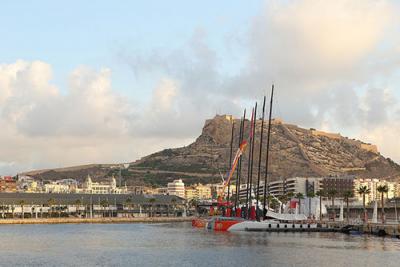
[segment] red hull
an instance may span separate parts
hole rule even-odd
[[[228,231],[228,230],[231,226],[240,222],[241,221],[231,220],[227,221],[223,220],[216,220],[214,226],[214,230],[217,231]]]
[[[196,228],[205,228],[207,229],[221,232],[222,231],[228,231],[228,230],[231,226],[244,221],[243,219],[234,217],[211,217],[207,219],[203,218],[197,218],[192,220],[192,226]]]
[[[198,218],[197,219],[193,219],[192,222],[192,226],[196,228],[205,228],[207,223],[207,220]]]

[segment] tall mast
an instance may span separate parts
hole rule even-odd
[[[233,120],[232,125],[231,135],[230,148],[230,155],[229,157],[228,168],[226,169],[230,170],[232,162],[232,155],[233,143],[234,133],[234,129],[235,125]],[[230,194],[230,181],[228,181],[228,187],[227,202],[229,206]]]
[[[260,142],[259,151],[258,167],[257,182],[256,204],[256,217],[258,222],[260,220],[259,215],[258,209],[259,205],[259,196],[260,182],[261,170],[262,150],[263,140],[264,124],[265,108],[266,100],[266,96],[264,96],[263,101],[262,115],[261,130]]]
[[[255,129],[257,118],[257,102],[256,102],[254,110],[254,114],[253,125],[251,125],[252,129],[252,134],[251,153],[250,169],[249,190],[249,207],[252,207],[252,184],[253,170],[254,154],[255,136]],[[248,218],[250,214],[248,212]]]
[[[248,171],[246,187],[246,205],[245,216],[247,219],[248,215],[248,210],[249,204],[248,206],[249,200],[249,188],[251,164],[251,160],[252,144],[253,139],[252,128],[254,117],[254,107],[252,110],[252,114],[250,122],[250,131],[249,136],[250,148],[248,156]]]
[[[235,204],[235,208],[236,210],[238,206],[238,202],[240,205],[240,192],[241,174],[241,169],[242,157],[240,157],[239,160],[239,165],[237,170],[236,185],[236,193]],[[244,113],[242,118],[241,121],[240,127],[239,138],[238,147],[240,147],[240,145],[243,140],[243,135],[244,123],[246,116],[246,109],[244,109]]]
[[[264,196],[263,203],[263,216],[265,219],[266,213],[266,200],[268,181],[269,161],[270,141],[271,128],[272,114],[273,103],[274,89],[274,85],[272,85],[271,96],[270,102],[269,119],[268,123],[267,142],[267,146],[266,163],[265,172],[264,183],[264,187],[263,198]]]

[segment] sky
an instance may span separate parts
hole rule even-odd
[[[400,163],[400,101],[400,10],[400,3],[396,1],[354,0],[323,1],[319,0],[289,1],[183,1],[9,1],[5,0],[0,10],[0,115],[0,175],[13,175],[21,171],[95,163],[111,163],[130,162],[161,149],[188,145],[200,134],[204,121],[218,114],[232,114],[238,118],[244,108],[249,108],[269,92],[273,82],[276,89],[274,116],[306,128],[317,128],[376,144],[383,155]]]

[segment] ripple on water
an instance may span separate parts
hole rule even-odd
[[[352,236],[334,233],[216,233],[198,229],[193,229],[189,223],[167,223],[165,224],[77,224],[55,225],[5,225],[0,227],[0,257],[2,266],[156,266],[301,266],[399,266],[400,252],[400,239],[382,238],[370,236]]]

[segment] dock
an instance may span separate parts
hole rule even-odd
[[[39,219],[32,218],[20,219],[22,218],[10,219],[0,219],[0,225],[21,224],[105,224],[128,223],[163,223],[184,222],[188,222],[192,220],[192,217],[130,217],[132,218],[126,217],[117,218],[119,217],[103,218],[85,218],[63,217],[61,218],[37,218]]]
[[[306,233],[315,232],[322,232],[343,233],[348,234],[352,233],[367,234],[379,236],[388,236],[398,238],[400,238],[400,224],[383,224],[377,223],[357,224],[353,225],[340,222],[329,222],[325,223],[318,223],[316,227],[304,227],[300,228],[294,227],[283,227],[279,228],[275,227],[267,228],[246,228],[245,231],[252,232],[267,232],[290,233],[297,233],[302,232]]]
[[[292,232],[292,233],[299,232],[340,232],[340,229],[322,227],[318,227],[316,228],[266,228],[260,229],[262,228],[250,229],[245,229],[245,231],[252,232],[279,232],[277,233],[283,232],[285,233]]]

